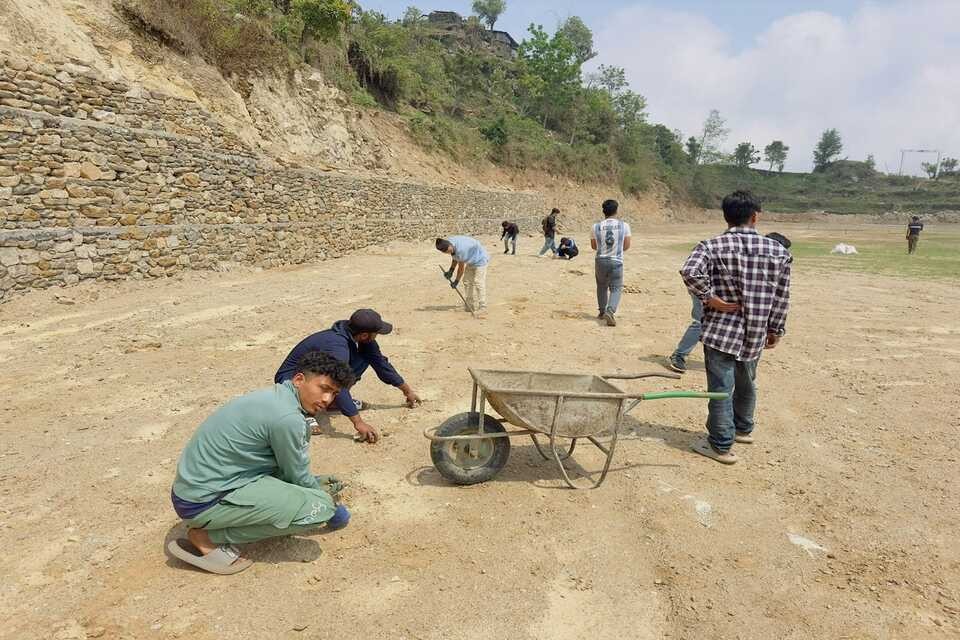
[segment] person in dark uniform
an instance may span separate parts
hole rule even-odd
[[[913,254],[916,250],[920,233],[924,227],[918,216],[913,216],[908,224],[906,237],[908,244],[908,254]]]

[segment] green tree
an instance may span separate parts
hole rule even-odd
[[[867,166],[870,171],[876,171],[876,164],[875,159],[873,154],[868,154],[865,161],[865,165]]]
[[[936,163],[925,162],[921,162],[921,167],[926,174],[927,174],[928,178],[934,180],[938,178],[939,172],[939,165]]]
[[[582,19],[576,16],[571,16],[564,21],[560,27],[558,32],[568,39],[573,45],[576,51],[578,61],[581,65],[596,56],[597,54],[593,49],[594,44],[592,31],[587,26]]]
[[[837,129],[833,128],[824,131],[814,151],[814,172],[822,172],[833,162],[838,159],[843,148],[841,137]]]
[[[646,102],[643,96],[630,90],[623,68],[601,65],[597,72],[588,77],[587,87],[600,87],[611,96],[613,106],[619,117],[620,128],[627,129],[644,121],[645,117]]]
[[[504,13],[506,9],[506,0],[473,0],[472,9],[483,21],[487,23],[488,27],[492,30],[500,15]]]
[[[724,156],[719,146],[725,141],[730,131],[726,126],[726,120],[722,118],[718,110],[713,109],[709,114],[704,123],[699,143],[699,154],[695,160],[695,164],[707,164],[717,162],[723,159]]]
[[[349,23],[351,18],[352,6],[345,0],[293,0],[292,11],[299,16],[303,23],[303,36],[312,36],[325,41],[331,40],[339,35],[342,27]]]
[[[529,28],[530,37],[521,44],[519,52],[519,68],[521,75],[521,82],[528,99],[532,101],[532,111],[539,115],[543,125],[556,128],[563,119],[563,115],[572,106],[577,93],[581,88],[580,64],[573,44],[561,34],[556,33],[550,38],[540,25],[531,24]]]
[[[942,177],[955,175],[957,170],[958,160],[954,158],[944,157],[939,164],[935,163],[922,162],[921,167],[927,174],[930,179],[938,179]]]
[[[769,170],[776,166],[778,171],[782,173],[789,149],[781,140],[774,140],[764,148],[764,160],[769,163]]]
[[[760,154],[752,144],[748,142],[742,142],[737,145],[733,155],[733,159],[736,165],[741,168],[747,168],[760,160]]]
[[[692,136],[687,139],[685,146],[685,150],[691,163],[696,163],[700,157],[701,151],[700,143],[696,137]]]
[[[408,6],[404,12],[402,20],[402,25],[409,27],[415,27],[423,20],[424,14],[417,6]]]
[[[653,146],[657,156],[661,162],[669,167],[676,168],[680,168],[687,164],[687,158],[682,143],[682,137],[678,131],[674,131],[661,124],[656,124],[652,126],[653,136]]]

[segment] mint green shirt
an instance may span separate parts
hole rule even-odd
[[[268,388],[247,393],[228,402],[205,420],[199,427],[181,454],[173,487],[174,494],[183,500],[200,503],[213,500],[225,492],[237,489],[268,475],[289,483],[309,488],[319,488],[319,483],[310,471],[308,451],[311,432],[307,427],[296,389],[289,380]]]

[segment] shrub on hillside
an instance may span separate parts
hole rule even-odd
[[[253,67],[267,67],[276,65],[285,59],[286,51],[274,35],[272,22],[260,14],[264,7],[249,0],[245,0],[249,14],[233,11],[234,7],[219,0],[117,0],[116,6],[130,24],[145,34],[185,53],[197,54],[229,73],[246,71]]]
[[[823,172],[829,178],[849,181],[850,180],[862,180],[871,178],[877,175],[877,171],[869,163],[849,160],[839,160],[830,164]]]

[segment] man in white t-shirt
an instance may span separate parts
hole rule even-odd
[[[623,253],[631,247],[631,232],[629,224],[617,218],[618,204],[615,200],[609,199],[602,203],[602,210],[606,219],[593,225],[593,233],[590,246],[597,251],[595,265],[599,318],[605,319],[608,326],[616,326],[616,314],[623,288]]]

